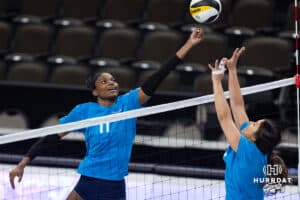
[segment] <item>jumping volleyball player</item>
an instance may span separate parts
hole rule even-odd
[[[78,172],[81,176],[78,182],[67,198],[69,200],[123,200],[126,198],[124,177],[128,174],[128,164],[130,159],[131,151],[136,131],[136,118],[120,121],[109,124],[105,124],[98,126],[88,127],[82,130],[85,136],[86,150],[86,154],[83,160],[78,167]],[[99,72],[96,73],[88,79],[88,86],[91,90],[93,95],[97,98],[97,102],[90,102],[77,105],[68,115],[60,119],[60,123],[67,123],[95,117],[103,116],[118,112],[122,112],[139,108],[151,98],[159,85],[164,79],[182,60],[191,48],[202,41],[204,35],[202,29],[197,29],[191,33],[190,37],[186,42],[176,53],[173,57],[166,61],[160,69],[145,81],[141,87],[119,96],[119,85],[111,74]],[[17,176],[20,182],[23,175],[25,166],[36,157],[44,145],[56,143],[68,133],[59,133],[61,134],[50,135],[42,138],[33,145],[28,152],[19,163],[16,168],[9,173],[11,186],[15,189],[14,180]]]
[[[263,167],[268,164],[281,166],[283,170],[279,177],[282,178],[286,178],[288,173],[283,160],[272,152],[275,147],[281,140],[281,135],[274,127],[270,120],[264,119],[256,121],[250,121],[246,113],[243,98],[241,94],[237,73],[237,61],[239,57],[245,49],[244,47],[239,49],[237,48],[230,59],[223,58],[219,64],[218,59],[213,68],[210,64],[209,66],[212,71],[212,79],[215,98],[215,106],[217,115],[219,122],[229,144],[229,146],[226,150],[223,157],[226,167],[225,174],[226,200],[258,200],[264,198],[263,184],[257,183],[253,180],[256,178],[264,178]],[[226,65],[229,72],[229,83],[230,102],[231,110],[225,98],[221,81],[223,77],[225,69],[222,65]],[[232,111],[234,119],[232,118],[231,111]]]

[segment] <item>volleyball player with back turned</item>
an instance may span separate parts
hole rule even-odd
[[[264,178],[263,167],[269,164],[274,165],[276,164],[282,166],[283,172],[279,175],[282,177],[287,177],[287,169],[283,161],[279,156],[272,153],[274,148],[281,141],[281,136],[270,120],[264,119],[256,121],[250,121],[246,113],[244,102],[241,92],[237,74],[237,62],[240,55],[244,52],[245,47],[235,49],[231,58],[223,58],[220,63],[217,60],[214,67],[210,65],[209,66],[212,71],[212,76],[213,88],[215,99],[215,106],[217,115],[219,122],[229,144],[229,146],[226,150],[223,157],[226,166],[225,173],[226,200],[258,200],[264,198],[263,184],[257,183],[253,180],[256,178]],[[229,77],[228,81],[230,97],[230,107],[225,98],[222,83],[225,69],[222,69],[223,62],[227,66]],[[231,112],[233,113],[234,121],[232,117]]]
[[[67,200],[122,200],[126,199],[124,178],[128,173],[128,164],[130,159],[132,146],[136,132],[136,118],[114,122],[110,124],[104,123],[99,126],[88,127],[81,130],[84,133],[86,146],[86,153],[77,170],[81,175],[79,180],[75,187],[68,196]],[[179,64],[191,48],[199,43],[203,40],[203,32],[200,28],[191,33],[190,37],[181,48],[177,51],[175,55],[165,62],[162,67],[145,81],[141,87],[130,91],[123,95],[119,95],[119,85],[111,74],[107,73],[97,72],[88,79],[88,85],[98,102],[90,102],[77,105],[68,115],[60,119],[60,123],[67,123],[111,114],[140,108],[145,103],[149,100],[165,77]],[[53,144],[59,141],[61,137],[65,136],[68,133],[62,133],[44,137],[34,144],[20,162],[17,167],[10,172],[10,182],[12,187],[15,188],[14,181],[15,177],[18,177],[20,182],[23,175],[25,166],[34,159],[40,150],[48,144]]]

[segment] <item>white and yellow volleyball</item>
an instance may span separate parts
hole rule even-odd
[[[199,23],[211,23],[217,20],[220,14],[222,9],[222,5],[220,1],[221,0],[191,0],[190,5],[190,13],[193,18]]]

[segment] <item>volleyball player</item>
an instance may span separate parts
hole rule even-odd
[[[282,159],[278,156],[272,153],[274,148],[281,141],[281,136],[270,120],[264,119],[256,121],[250,121],[246,113],[243,98],[241,94],[237,73],[237,62],[240,55],[244,52],[245,47],[235,49],[231,58],[229,59],[223,58],[220,63],[216,60],[214,68],[210,64],[209,66],[212,71],[212,79],[215,98],[215,106],[217,115],[219,122],[229,144],[229,146],[226,150],[223,157],[226,167],[225,174],[226,200],[234,199],[235,200],[258,200],[264,198],[263,184],[255,182],[258,178],[264,178],[263,168],[268,164],[281,166],[283,170],[281,174],[277,177],[287,177],[287,169]],[[228,85],[229,83],[230,103],[230,108],[225,98],[221,82],[225,71],[222,67],[223,63],[227,66],[229,76]],[[231,112],[233,113],[234,121],[232,117]]]
[[[85,136],[86,150],[86,154],[77,171],[81,175],[79,180],[72,192],[68,196],[68,200],[122,200],[126,198],[124,177],[128,174],[128,164],[130,159],[131,151],[136,131],[136,118],[110,123],[104,123],[97,126],[89,127],[82,130]],[[141,87],[133,90],[123,95],[119,95],[119,85],[112,75],[108,73],[97,72],[88,79],[88,86],[91,90],[93,95],[97,98],[97,102],[90,102],[77,105],[68,115],[60,119],[60,123],[67,123],[81,120],[96,117],[117,113],[139,108],[149,100],[165,77],[179,64],[191,48],[203,40],[204,34],[200,28],[191,33],[190,37],[181,48],[177,51],[175,55],[165,62],[162,67],[145,81]],[[20,183],[23,175],[25,166],[32,160],[33,160],[43,147],[47,144],[52,144],[57,142],[68,133],[62,133],[44,137],[34,144],[19,163],[16,168],[9,172],[11,186],[15,189],[14,180],[17,176]]]

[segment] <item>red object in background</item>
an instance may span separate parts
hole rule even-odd
[[[295,79],[295,84],[297,88],[300,88],[300,75],[298,74],[296,74]]]

